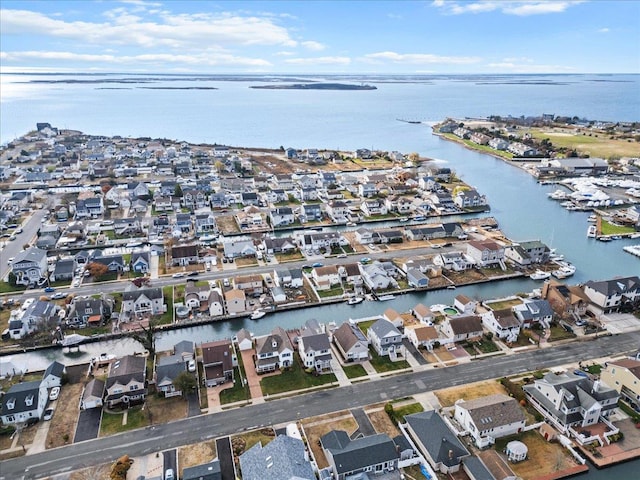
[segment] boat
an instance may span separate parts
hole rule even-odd
[[[634,233],[629,236],[629,238],[633,239],[640,238],[640,232],[636,232],[638,233]]]
[[[386,301],[394,299],[396,297],[392,294],[387,294],[389,295],[385,295],[377,296],[377,300],[380,301]]]
[[[562,200],[566,198],[567,198],[567,194],[564,190],[558,189],[553,192],[549,193],[548,192],[548,197],[555,200]]]
[[[589,225],[587,232],[587,237],[591,238],[595,238],[597,233],[597,229],[596,225]]]
[[[364,301],[364,297],[361,297],[355,296],[348,299],[347,304],[351,305],[355,305],[360,303]]]
[[[456,289],[457,288],[456,285],[449,285],[445,288],[452,290]]]
[[[559,279],[567,278],[567,277],[571,276],[575,273],[576,267],[570,264],[566,264],[557,270],[553,271],[552,274],[555,277]]]
[[[614,235],[610,237],[613,240],[618,240],[622,239],[622,236],[620,235]]]
[[[265,316],[266,314],[267,313],[263,311],[258,309],[253,312],[250,317],[251,320],[257,320]]]
[[[399,222],[405,222],[409,221],[409,218],[407,217],[403,217],[399,219]]]
[[[530,275],[529,274],[529,278],[533,280],[545,280],[551,277],[551,273],[550,272],[546,272],[542,270],[535,270],[537,271]]]
[[[346,226],[355,226],[358,225],[354,222],[348,222],[347,221]]]
[[[588,218],[588,222],[591,223],[595,223],[597,220],[597,216],[595,214],[591,214]]]
[[[425,220],[425,216],[419,215],[418,216],[414,216],[413,219],[415,221],[423,221]]]
[[[613,240],[612,237],[606,236],[601,236],[596,238],[598,239],[596,240],[603,242],[609,242]]]

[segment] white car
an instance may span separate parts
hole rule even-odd
[[[184,273],[178,272],[180,273],[175,273],[171,276],[174,278],[181,278],[185,276],[185,273]]]
[[[175,480],[174,473],[173,469],[170,468],[165,471],[164,480]]]
[[[196,361],[192,359],[188,361],[188,371],[191,372],[195,372],[196,370]]]
[[[52,416],[53,416],[54,410],[53,408],[49,408],[45,410],[42,418],[44,421],[48,421],[51,420]]]
[[[338,255],[337,254],[337,258],[347,258],[347,254],[346,253],[342,253]]]
[[[60,391],[60,387],[56,386],[52,388],[49,395],[49,399],[50,401],[54,401],[58,399]]]
[[[74,287],[78,287],[80,285],[81,281],[81,279],[79,278],[77,278],[73,280],[72,285]]]

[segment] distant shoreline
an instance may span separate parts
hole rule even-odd
[[[329,83],[307,83],[303,84],[292,84],[284,85],[280,84],[274,85],[267,85],[251,86],[248,88],[257,89],[291,90],[377,90],[377,87],[370,85],[357,85],[351,84]]]

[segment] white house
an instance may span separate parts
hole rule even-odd
[[[392,355],[394,354],[402,349],[402,334],[392,323],[384,319],[380,319],[371,325],[367,331],[367,337],[370,343],[374,348],[377,353],[381,356]]]

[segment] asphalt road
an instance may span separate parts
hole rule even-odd
[[[10,268],[7,262],[9,258],[15,257],[24,247],[24,245],[29,243],[36,235],[38,230],[41,225],[41,221],[47,213],[43,210],[34,210],[28,220],[21,225],[23,232],[16,235],[16,239],[10,242],[7,237],[1,239],[2,248],[0,251],[0,279],[4,279],[9,272]]]
[[[260,427],[296,421],[303,418],[346,409],[351,409],[429,391],[556,366],[637,351],[640,346],[640,331],[604,337],[511,355],[490,358],[446,368],[393,376],[340,388],[331,389],[196,417],[128,432],[4,461],[0,473],[0,480],[35,479],[112,461],[125,454],[135,457]]]

